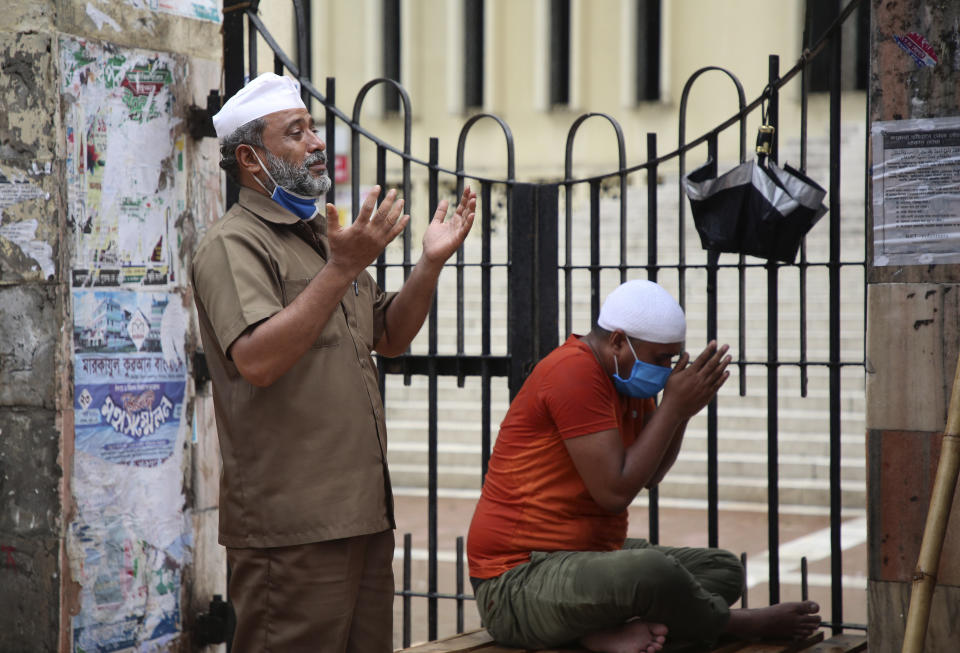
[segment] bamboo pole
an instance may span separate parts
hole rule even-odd
[[[902,653],[922,653],[928,624],[932,597],[936,582],[936,577],[960,469],[960,359],[958,359],[938,466],[932,491],[930,506],[925,525],[918,562],[914,575]]]

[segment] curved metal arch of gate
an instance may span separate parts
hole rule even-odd
[[[224,97],[229,97],[257,74],[258,40],[262,40],[273,54],[274,72],[298,78],[305,103],[315,99],[324,107],[327,153],[337,153],[336,123],[351,129],[352,160],[351,189],[352,206],[359,205],[361,138],[376,147],[375,182],[386,193],[388,156],[400,158],[405,210],[411,213],[412,164],[426,170],[430,215],[438,204],[441,174],[455,180],[458,196],[467,181],[479,184],[481,245],[480,264],[466,262],[462,247],[451,266],[456,268],[457,344],[455,354],[438,354],[438,316],[436,295],[429,315],[427,353],[378,359],[382,392],[387,374],[401,374],[408,385],[413,374],[428,376],[428,592],[411,590],[411,535],[404,535],[403,588],[396,593],[404,599],[403,647],[410,646],[410,600],[416,596],[428,600],[428,638],[436,640],[438,599],[451,599],[457,603],[457,632],[463,632],[463,602],[474,598],[464,592],[463,537],[456,541],[456,592],[439,593],[437,552],[438,376],[453,376],[462,388],[466,377],[481,378],[481,483],[487,468],[491,441],[491,377],[506,377],[512,398],[533,366],[558,344],[560,291],[557,272],[564,277],[564,332],[572,331],[572,275],[583,269],[590,274],[591,321],[598,312],[602,271],[616,271],[622,282],[631,271],[644,271],[650,280],[665,272],[677,275],[680,301],[685,306],[688,271],[706,275],[707,340],[717,337],[717,274],[724,269],[738,271],[738,366],[741,396],[746,395],[747,369],[756,366],[766,368],[767,396],[769,601],[780,602],[778,496],[778,369],[785,366],[799,369],[802,396],[807,397],[807,370],[811,365],[829,369],[830,423],[831,616],[827,623],[835,633],[867,626],[843,622],[841,529],[840,436],[841,368],[848,366],[864,367],[864,358],[843,361],[840,344],[840,273],[845,267],[865,268],[865,260],[840,260],[840,27],[862,1],[850,0],[822,37],[806,49],[797,64],[781,77],[778,57],[769,56],[769,83],[761,95],[747,104],[742,84],[732,72],[712,65],[694,72],[684,85],[679,110],[678,149],[658,156],[656,134],[647,133],[647,161],[628,167],[623,132],[616,120],[607,114],[591,113],[578,117],[567,133],[564,178],[555,183],[521,184],[515,177],[513,133],[505,121],[491,113],[469,117],[459,134],[454,171],[439,165],[439,140],[430,138],[428,161],[411,155],[411,99],[401,84],[385,77],[370,81],[359,91],[350,116],[337,107],[335,79],[327,77],[324,94],[309,80],[309,4],[293,0],[299,61],[287,56],[258,15],[259,1],[224,0]],[[718,165],[718,135],[735,124],[739,126],[739,161],[746,161],[746,119],[765,103],[769,122],[778,127],[779,90],[799,74],[801,87],[800,171],[807,169],[807,64],[826,49],[831,59],[830,109],[829,260],[808,262],[805,243],[798,263],[750,262],[741,254],[735,263],[720,263],[718,252],[707,252],[706,264],[685,261],[685,208],[682,184],[688,152],[705,143],[708,163]],[[710,71],[724,74],[736,88],[737,112],[691,142],[685,141],[687,100],[695,82]],[[615,131],[618,152],[617,171],[585,178],[573,177],[573,145],[576,132],[587,119],[604,118]],[[679,169],[678,262],[665,264],[658,260],[657,172],[660,165],[676,157]],[[829,276],[829,357],[825,362],[807,359],[806,275],[810,268],[825,268]],[[467,134],[481,118],[496,121],[504,135],[506,177],[493,178],[470,174],[464,168]],[[395,147],[361,126],[360,119],[366,94],[379,84],[396,90],[402,103],[403,148]],[[751,268],[767,269],[767,360],[746,359],[745,293],[746,275]],[[778,277],[782,268],[798,269],[801,299],[798,320],[800,347],[798,360],[780,360],[778,348]],[[627,208],[628,176],[643,172],[646,177],[646,261],[630,264],[626,235],[629,224]],[[618,180],[620,219],[619,262],[607,265],[601,260],[599,231],[603,185],[609,178]],[[464,352],[464,269],[479,266],[481,278],[481,354]],[[708,545],[718,545],[717,399],[707,407]],[[499,268],[506,270],[508,328],[506,354],[491,354],[491,272]],[[582,184],[589,188],[590,262],[586,265],[575,265],[571,242],[574,227],[571,196]],[[506,198],[508,252],[505,264],[491,261],[492,191],[500,187]],[[376,261],[377,281],[384,287],[389,268],[402,268],[404,280],[412,269],[409,227],[402,238],[402,262],[392,264],[385,253]],[[649,495],[650,540],[660,537],[656,488]],[[564,263],[559,264],[559,188],[564,188]],[[235,202],[238,189],[228,185],[227,204]],[[336,189],[333,183],[326,198],[333,203]],[[806,564],[803,560],[803,593],[806,597]],[[777,159],[776,136],[770,158]],[[244,51],[244,18],[248,37]]]

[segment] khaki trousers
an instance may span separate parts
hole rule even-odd
[[[393,649],[393,618],[394,580],[392,566],[394,547],[393,530],[375,534],[289,547],[239,549],[228,547],[227,554],[230,567],[229,596],[236,612],[237,625],[231,649],[232,653],[390,653]]]
[[[602,552],[533,552],[530,561],[513,568],[498,577],[481,582],[475,593],[478,609],[484,625],[498,643],[523,648],[548,648],[569,645],[589,633],[618,626],[633,618],[669,626],[666,651],[677,645],[711,645],[729,620],[729,606],[740,597],[745,574],[738,558],[724,550],[655,546],[642,539],[627,539],[622,550]]]

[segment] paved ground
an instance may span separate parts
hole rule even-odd
[[[810,598],[819,602],[825,620],[831,616],[829,519],[827,515],[782,513],[780,517],[781,559],[781,601],[800,600],[800,556],[808,557]],[[748,563],[748,607],[769,605],[766,513],[742,507],[720,511],[720,546],[738,554],[746,551]],[[845,517],[843,529],[843,622],[866,624],[866,519],[861,513]],[[425,496],[399,495],[396,499],[398,529],[395,568],[397,588],[402,586],[402,549],[404,532],[412,533],[412,590],[427,592],[427,540],[428,504]],[[438,588],[441,593],[454,594],[456,590],[455,567],[456,536],[466,535],[475,503],[474,498],[441,498],[438,504],[438,541],[439,545]],[[668,503],[660,508],[661,542],[681,546],[707,546],[707,515],[705,509],[680,507]],[[411,643],[427,640],[427,599],[416,598],[411,601]],[[457,631],[456,601],[442,598],[438,603],[438,636],[442,638]],[[647,537],[648,513],[644,506],[630,508],[630,537]],[[480,624],[473,601],[465,601],[463,613],[464,629],[478,628]],[[395,647],[402,645],[402,601],[398,598],[395,603]],[[466,593],[472,594],[468,581],[464,578]]]

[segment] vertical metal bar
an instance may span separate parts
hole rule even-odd
[[[226,101],[242,88],[244,83],[243,38],[244,40],[243,12],[236,10],[223,12],[223,43],[222,47],[224,62],[224,79],[223,100]],[[227,177],[225,210],[237,202],[239,194],[239,186]],[[224,0],[223,7],[227,9],[234,5],[238,4],[239,0]],[[226,575],[229,580],[231,574],[231,568],[227,563]],[[250,40],[254,42],[256,31],[251,29]],[[226,646],[228,653],[231,649],[232,642],[228,641]],[[229,591],[225,595],[229,602]]]
[[[805,556],[801,558],[801,600],[804,601],[808,600],[809,596],[808,585],[808,562]]]
[[[403,94],[404,104],[404,152],[402,162],[402,176],[403,198],[405,202],[404,209],[405,213],[413,215],[411,184],[410,157],[410,136],[412,119],[408,99]],[[403,268],[404,282],[408,278],[413,266],[411,259],[411,241],[412,229],[408,222],[407,228],[403,232]],[[428,214],[431,218],[436,206],[434,202],[431,206],[431,212]]]
[[[779,161],[779,93],[775,85],[779,80],[779,59],[778,55],[769,55],[768,62],[768,70],[770,89],[770,96],[768,106],[768,115],[771,124],[774,128],[771,145],[770,160],[775,162]]]
[[[744,573],[744,579],[741,598],[741,609],[748,609],[748,587],[747,564],[747,553],[742,551],[740,558]]]
[[[564,285],[565,289],[564,296],[565,315],[564,332],[565,336],[572,333],[572,303],[573,299],[572,286],[572,237],[572,198],[574,186],[570,184],[564,184],[565,220],[565,246]]]
[[[381,188],[377,198],[377,204],[382,203],[385,198],[387,191],[386,166],[386,157],[387,151],[384,146],[377,144],[376,171],[376,184]],[[378,265],[380,262],[380,258],[383,258],[383,252],[378,259]],[[354,219],[360,210],[355,210]]]
[[[659,544],[659,489],[656,485],[648,490],[648,537],[651,544]]]
[[[411,625],[412,621],[411,608],[411,597],[412,559],[412,537],[410,533],[404,533],[404,540],[403,567],[403,614],[402,639],[404,648],[408,648],[411,643]]]
[[[378,204],[382,202],[385,197],[387,191],[386,186],[386,159],[387,149],[381,145],[377,145],[376,174],[376,182],[380,187],[380,192],[377,200]],[[386,288],[386,249],[378,255],[376,264],[378,284],[380,288]],[[382,400],[386,402],[386,372],[383,365],[378,365],[379,386]],[[358,215],[359,211],[355,209],[352,212],[352,220]],[[409,376],[405,380],[409,386]]]
[[[746,387],[747,379],[746,351],[747,351],[745,322],[746,308],[746,264],[744,254],[738,254],[738,370],[739,392],[740,396],[746,396],[747,391]],[[746,128],[747,114],[741,113],[739,132],[740,138],[740,162],[744,163],[747,159]],[[743,112],[745,107],[745,98],[741,83],[735,81],[738,91],[740,112]]]
[[[325,91],[326,95],[325,114],[325,151],[327,159],[327,169],[330,180],[330,187],[326,195],[326,203],[336,204],[336,154],[337,150],[335,122],[336,116],[334,109],[336,105],[336,81],[334,77],[327,77]]]
[[[807,397],[808,393],[807,334],[807,275],[808,265],[806,245],[806,239],[801,240],[800,253],[800,259],[798,271],[799,277],[799,330],[800,362],[799,366],[801,397]],[[801,70],[800,86],[801,98],[800,131],[800,171],[806,174],[807,164],[808,132],[808,108],[809,78],[807,66],[805,64]],[[805,49],[809,47],[810,5],[808,2],[805,6],[804,20],[803,45]]]
[[[463,633],[464,629],[464,582],[463,578],[464,574],[464,537],[459,535],[456,539],[456,626],[456,633]]]
[[[464,321],[464,267],[465,263],[464,252],[465,245],[461,244],[456,253],[456,311],[457,369],[457,384],[460,389],[464,387],[465,376],[460,370],[460,361],[464,353],[465,330]],[[457,191],[454,201],[458,202],[462,195],[464,184],[463,176],[457,175]]]
[[[508,314],[511,318],[508,322],[508,346],[510,361],[509,392],[511,400],[515,397],[533,364],[535,347],[532,325],[536,322],[533,301],[533,287],[535,283],[534,261],[535,245],[535,208],[536,186],[532,184],[516,184],[512,191],[510,201],[508,248]]]
[[[437,534],[437,507],[438,435],[437,421],[438,379],[436,361],[438,335],[437,330],[437,294],[435,290],[429,315],[428,374],[428,537],[428,637],[431,641],[437,639],[438,613],[438,568],[437,551],[438,547]],[[435,211],[438,203],[438,138],[431,137],[429,141],[429,202],[430,216]]]
[[[247,71],[246,81],[256,78],[258,65],[257,56],[257,36],[258,32],[253,22],[248,15],[247,28],[247,36],[248,40],[247,45],[248,52]]]
[[[830,224],[829,289],[829,355],[830,429],[830,510],[831,532],[831,598],[833,634],[839,634],[843,631],[841,519],[842,506],[841,481],[841,350],[840,346],[841,288],[840,268],[841,244],[841,137],[840,132],[841,110],[841,91],[840,78],[842,47],[842,30],[836,30],[831,42],[831,65],[833,72],[830,89],[830,157],[829,202]]]
[[[799,364],[801,397],[807,398],[808,394],[807,326],[807,273],[809,266],[807,257],[805,237],[801,242],[800,249],[800,261],[798,265],[799,285],[799,339],[800,352]]]
[[[738,339],[738,368],[739,390],[740,397],[746,396],[747,390],[747,364],[746,353],[747,349],[745,321],[746,309],[746,262],[745,255],[738,254],[738,320],[739,324]],[[740,163],[746,162],[747,158],[746,129],[747,114],[742,113],[740,123]],[[739,108],[743,113],[745,106],[745,97],[741,85],[737,82],[739,98]]]
[[[708,546],[714,548],[718,547],[719,519],[718,511],[719,497],[718,434],[718,401],[715,396],[708,405],[707,420],[707,483],[708,505]],[[707,252],[707,341],[716,340],[717,336],[718,288],[717,283],[719,252],[711,250]],[[712,132],[707,142],[708,150],[708,159],[715,162],[718,160],[718,133]]]
[[[719,493],[718,436],[718,399],[716,395],[708,404],[707,421],[707,450],[708,538],[708,547],[715,548],[719,546],[719,517],[718,513]],[[711,250],[707,252],[707,342],[717,340],[718,304],[718,272],[719,252]]]
[[[656,133],[649,132],[647,136],[647,161],[650,162],[647,169],[647,275],[649,280],[656,282],[658,277],[658,254],[657,250],[658,240],[658,211],[657,178],[658,174],[657,153],[657,140]]]
[[[619,267],[620,275],[619,280],[621,284],[627,281],[627,251],[628,243],[627,239],[628,235],[627,210],[628,205],[627,196],[627,179],[626,172],[621,169],[619,176],[620,198],[619,204],[620,214],[620,232],[619,236],[620,250],[620,262]]]
[[[223,99],[226,101],[239,91],[244,85],[244,34],[243,19],[244,12],[237,10],[228,10],[233,6],[239,4],[239,0],[224,0],[223,27],[224,93]],[[230,208],[238,200],[239,192],[239,186],[228,178],[226,189],[226,209]]]
[[[746,263],[744,254],[739,254],[738,259],[738,360],[739,394],[742,397],[746,396],[747,390],[746,385],[747,381],[746,336],[746,326],[745,321],[746,317]]]
[[[774,260],[770,260],[767,265],[767,401],[768,420],[767,429],[768,453],[768,526],[769,574],[770,605],[780,602],[779,553],[779,524],[778,413],[778,263]],[[770,160],[776,161],[777,151],[778,105],[775,83],[779,77],[779,61],[777,55],[770,55],[769,60],[769,80],[770,97],[768,105],[768,116],[770,124],[774,127],[773,142],[771,146]]]
[[[481,182],[481,293],[482,332],[481,337],[481,400],[482,406],[481,459],[481,487],[487,471],[491,447],[491,376],[489,366],[489,357],[491,353],[491,233],[492,210],[491,205],[491,184]]]
[[[535,263],[535,282],[533,287],[534,297],[536,338],[533,363],[538,362],[558,346],[558,314],[559,316],[557,271],[558,265],[558,213],[559,187],[555,184],[539,184],[536,190],[536,236],[534,253]]]
[[[685,170],[686,151],[681,151],[678,155],[678,169],[679,173],[678,184],[678,224],[677,231],[678,263],[677,267],[678,277],[678,302],[685,310],[686,277],[685,234],[686,220],[685,216],[686,206],[686,198],[683,186]],[[680,147],[684,145],[685,115],[681,110],[681,121],[679,129],[681,133],[680,140]]]
[[[376,184],[380,189],[377,199],[377,205],[383,202],[388,190],[387,186],[386,163],[387,149],[383,146],[378,144],[376,150],[376,165],[375,172]],[[382,250],[376,260],[377,281],[380,288],[385,288],[387,284],[387,271],[386,250]],[[385,393],[385,382],[386,374],[382,366],[378,366],[380,371],[380,381],[381,393]],[[409,386],[411,382],[411,377],[410,373],[404,373],[404,384]],[[359,212],[359,205],[353,210],[351,220],[355,219]]]
[[[651,162],[647,169],[647,275],[649,280],[656,282],[658,277],[658,257],[657,244],[658,229],[657,181],[658,167],[656,162],[657,156],[657,139],[655,133],[647,133],[647,161]],[[655,487],[648,490],[648,536],[651,543],[659,544],[659,489]]]
[[[310,3],[302,0],[293,0],[297,54],[297,65],[300,78],[305,79],[311,79],[310,42]],[[301,97],[305,104],[308,111],[312,110],[312,98],[308,91],[301,86]]]
[[[360,133],[356,124],[357,117],[355,112],[353,123],[349,123],[351,128],[350,143],[351,141],[350,157],[351,173],[350,171],[351,199],[350,210],[353,215],[358,214],[360,203],[359,199],[360,179]]]
[[[284,67],[282,61],[279,56],[275,52],[274,57],[274,73],[278,75],[283,75],[283,71]]]
[[[591,302],[591,324],[595,324],[599,314],[600,306],[600,180],[591,180],[590,185],[590,269],[591,288],[590,292]]]

